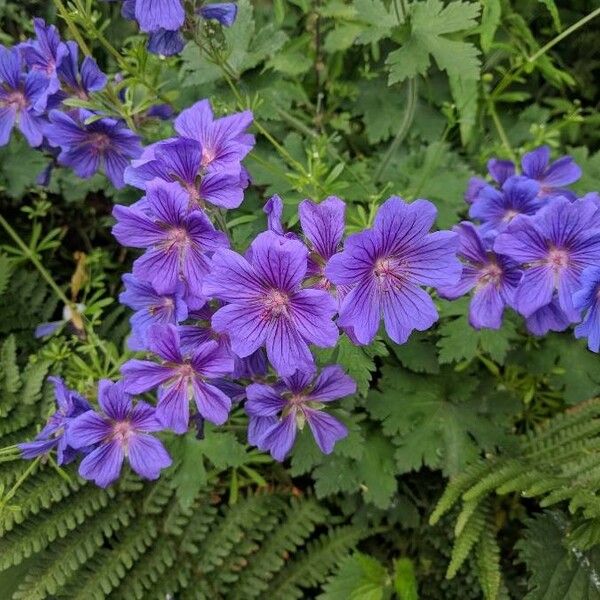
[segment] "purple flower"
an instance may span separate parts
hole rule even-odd
[[[127,182],[143,189],[147,186],[147,182],[159,179],[169,182],[176,182],[188,193],[191,204],[196,207],[203,208],[205,202],[230,209],[238,207],[243,200],[243,189],[247,186],[241,176],[239,169],[233,172],[215,171],[203,173],[203,150],[201,144],[191,139],[179,138],[158,143],[146,148],[140,159],[136,161],[127,169],[125,177]]]
[[[236,19],[238,7],[235,3],[214,3],[202,6],[198,11],[198,12],[203,18],[208,20],[210,19],[218,21],[223,26],[228,27],[232,26]]]
[[[57,28],[53,25],[47,26],[44,20],[36,17],[33,21],[36,39],[21,44],[19,48],[27,66],[31,71],[43,73],[48,79],[48,92],[51,94],[57,92],[60,88],[60,82],[57,75],[57,71],[60,66],[67,55],[67,46],[60,40],[60,36]]]
[[[60,466],[73,460],[75,453],[73,449],[69,444],[66,434],[74,418],[92,409],[89,403],[75,391],[67,388],[63,380],[58,377],[48,377],[54,386],[57,409],[54,414],[50,416],[45,427],[41,430],[33,441],[17,444],[22,453],[23,458],[30,459],[43,455],[56,448],[57,454],[57,461]]]
[[[58,76],[68,89],[70,94],[84,100],[88,99],[91,92],[101,91],[107,85],[107,77],[99,68],[95,60],[91,56],[86,56],[83,61],[80,69],[78,57],[78,47],[76,43],[68,40],[66,44],[68,52],[66,56],[58,68]]]
[[[559,304],[558,298],[555,295],[550,303],[538,309],[526,319],[526,325],[528,330],[533,334],[539,336],[545,335],[550,331],[560,332],[566,330],[572,322],[565,314]]]
[[[564,187],[575,182],[580,178],[582,173],[580,168],[569,155],[550,163],[550,149],[546,145],[524,155],[522,161],[522,170],[524,175],[540,183],[539,197],[547,199],[559,196],[564,196],[571,200],[575,199],[575,194]]]
[[[246,129],[252,124],[253,116],[251,111],[245,111],[216,119],[214,117],[212,109],[208,100],[201,100],[191,107],[184,110],[175,120],[174,126],[178,134],[182,137],[192,139],[200,143],[202,151],[201,166],[213,170],[219,169],[238,170],[240,162],[251,150],[255,142],[253,135],[246,133]]]
[[[88,178],[95,174],[102,164],[107,176],[116,188],[124,187],[123,173],[131,159],[140,155],[141,149],[139,138],[120,121],[110,118],[102,118],[88,122],[88,119],[95,117],[94,113],[84,110],[73,111],[70,115],[53,109],[50,113],[51,124],[46,128],[46,134],[51,145],[62,148],[58,160],[60,164],[71,167],[80,178]]]
[[[480,190],[469,211],[469,217],[480,220],[483,224],[482,229],[486,232],[493,230],[501,231],[519,214],[534,215],[541,206],[541,201],[538,196],[540,187],[538,183],[528,178],[515,176],[509,178],[504,182],[500,191],[489,185]]]
[[[463,267],[456,257],[458,238],[457,233],[446,231],[428,233],[437,214],[433,204],[425,200],[418,200],[410,204],[397,197],[391,197],[379,208],[373,228],[350,236],[346,241],[344,251],[332,257],[325,268],[325,274],[334,284],[354,286],[342,301],[338,324],[349,331],[360,344],[369,344],[377,333],[382,313],[387,333],[397,343],[404,343],[414,328],[421,331],[430,327],[439,317],[430,296],[419,286],[424,285],[436,287],[453,285],[458,281]]]
[[[471,177],[468,182],[464,197],[466,203],[470,205],[478,198],[479,194],[485,187],[489,185],[487,181],[480,177]]]
[[[252,242],[250,262],[238,254],[228,250],[218,250],[213,257],[211,272],[205,279],[204,294],[223,300],[228,304],[216,312],[212,320],[212,326],[218,332],[228,334],[233,352],[242,358],[248,356],[265,344],[269,360],[281,376],[292,375],[297,370],[312,370],[314,362],[307,344],[313,343],[321,347],[333,347],[337,341],[338,331],[332,319],[336,311],[334,300],[324,291],[313,289],[303,289],[302,284],[307,268],[307,250],[301,242],[264,231]]]
[[[470,323],[475,329],[485,328],[500,329],[502,322],[502,316],[505,306],[512,306],[515,292],[520,281],[522,273],[517,264],[503,256],[494,254],[491,250],[491,242],[482,238],[474,225],[468,222],[464,222],[453,228],[459,236],[460,245],[458,255],[465,261],[460,281],[454,286],[440,287],[438,291],[441,296],[450,299],[455,299],[474,289],[473,297],[470,305],[469,316]]]
[[[507,180],[515,175],[515,166],[512,161],[493,158],[494,159],[489,160],[487,164],[488,171],[490,175],[499,185],[503,185]]]
[[[190,293],[201,296],[201,281],[210,269],[206,252],[215,250],[228,244],[227,238],[224,233],[216,231],[206,215],[199,211],[188,212],[188,195],[177,185],[156,180],[148,185],[147,193],[143,206],[114,206],[113,215],[118,221],[112,230],[113,234],[121,244],[139,248],[148,248],[146,252],[133,263],[133,274],[138,278],[151,282],[159,292],[174,290],[182,279],[188,286]]]
[[[294,444],[298,429],[302,430],[307,422],[317,443],[323,453],[330,454],[336,442],[347,436],[347,429],[341,422],[321,410],[331,401],[356,393],[356,384],[337,364],[324,368],[316,379],[312,373],[297,372],[293,375],[280,381],[273,386],[253,383],[247,387],[246,411],[250,416],[248,436],[250,444],[258,446],[262,450],[268,450],[276,460],[283,461]]]
[[[22,74],[21,57],[18,48],[7,49],[0,45],[0,146],[5,146],[8,142],[15,123],[31,147],[41,146],[43,139],[43,132],[46,121],[43,115],[47,104],[49,79],[42,73],[38,71],[31,71],[26,75]]]
[[[586,267],[597,265],[600,261],[600,228],[590,226],[596,217],[597,208],[593,200],[578,200],[572,203],[564,198],[555,198],[534,217],[523,215],[516,217],[506,230],[496,238],[493,250],[525,265],[524,275],[515,296],[516,309],[527,317],[551,302],[555,290],[557,290],[559,304],[568,319],[576,322],[579,318],[579,311],[573,306],[573,294],[578,290],[581,274]]]
[[[263,211],[267,217],[267,226],[268,230],[282,236],[288,235],[285,230],[282,223],[283,207],[283,201],[279,195],[273,195],[265,204],[263,207]]]
[[[123,462],[126,456],[133,471],[145,479],[157,479],[161,470],[171,465],[171,459],[161,442],[149,433],[160,431],[162,427],[155,415],[155,409],[146,403],[141,401],[133,405],[131,396],[126,393],[122,381],[114,383],[108,380],[100,380],[98,402],[104,414],[100,414],[90,411],[80,416],[71,423],[67,434],[68,442],[73,448],[96,446],[82,461],[79,468],[79,473],[84,479],[93,480],[99,487],[106,487],[119,477]]]
[[[151,361],[132,359],[122,366],[126,391],[133,393],[142,393],[160,385],[157,408],[157,415],[164,426],[173,429],[177,434],[187,431],[189,420],[189,398],[193,396],[198,411],[204,419],[219,425],[226,421],[231,407],[231,399],[214,384],[214,380],[230,373],[233,369],[233,358],[224,346],[215,341],[210,341],[196,347],[193,352],[186,356],[182,352],[180,338],[176,327],[172,325],[160,326],[154,325],[148,333],[148,348],[163,361],[160,365]]]
[[[576,326],[575,331],[575,338],[587,337],[588,341],[588,348],[594,352],[600,352],[600,266],[590,266],[583,271],[581,275],[581,289],[574,294],[573,300],[575,308],[580,311],[586,311],[582,323]]]
[[[180,29],[184,25],[185,13],[182,0],[135,0],[135,18],[138,23],[141,30],[145,32],[153,32],[162,29],[172,31]]]
[[[176,30],[174,31],[164,29],[160,29],[150,33],[148,39],[147,47],[149,52],[163,56],[173,56],[180,53],[183,49],[185,44],[184,40],[180,32]]]
[[[147,332],[153,324],[176,324],[186,319],[188,315],[188,308],[184,300],[184,284],[178,284],[173,291],[161,293],[149,282],[141,281],[131,274],[127,274],[122,277],[126,290],[119,295],[120,303],[125,304],[136,311],[130,319],[132,333],[127,342],[131,350],[147,350]]]
[[[345,229],[345,203],[337,197],[332,196],[317,204],[307,200],[302,201],[299,206],[299,214],[302,230],[308,241],[310,250],[308,268],[308,276],[317,278],[317,287],[329,290],[333,286],[325,275],[324,270],[326,264],[333,255],[340,251]]]

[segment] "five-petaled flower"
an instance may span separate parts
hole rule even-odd
[[[59,465],[67,463],[74,459],[76,453],[73,448],[69,445],[66,434],[72,420],[92,408],[83,397],[73,390],[67,388],[63,380],[58,377],[51,377],[47,379],[53,383],[57,409],[49,418],[46,425],[38,434],[33,441],[17,444],[24,459],[31,459],[46,454],[55,448],[57,452],[57,461]]]
[[[562,197],[553,199],[535,216],[520,215],[514,219],[504,233],[497,236],[494,245],[495,252],[506,255],[516,262],[524,265],[524,273],[515,295],[515,306],[526,318],[551,302],[556,290],[560,307],[570,321],[578,321],[581,313],[573,304],[573,294],[578,291],[582,271],[587,267],[599,265],[600,259],[600,229],[598,208],[593,199],[582,199],[572,202]]]
[[[252,243],[250,262],[238,254],[228,250],[218,250],[213,257],[210,274],[206,276],[203,289],[205,295],[219,299],[228,304],[216,312],[212,319],[212,326],[215,331],[229,335],[233,352],[241,357],[249,356],[265,344],[269,360],[279,374],[283,376],[291,375],[297,370],[312,370],[314,363],[308,344],[313,343],[321,347],[333,347],[338,339],[338,330],[332,319],[336,311],[335,302],[326,291],[301,287],[307,271],[307,249],[300,241],[284,237],[269,231],[259,235]]]
[[[331,453],[336,442],[347,435],[347,428],[337,419],[321,410],[330,402],[354,394],[356,390],[356,384],[343,370],[339,365],[333,365],[324,368],[315,380],[314,373],[297,372],[291,376],[283,379],[272,386],[254,383],[247,387],[246,411],[250,417],[248,434],[249,442],[263,450],[268,450],[276,460],[283,461],[293,445],[298,431],[308,423],[317,444],[323,453],[327,454]]]
[[[456,233],[447,231],[428,233],[436,216],[436,209],[430,202],[420,199],[408,205],[398,197],[391,197],[379,208],[373,228],[350,236],[346,241],[344,250],[330,258],[324,273],[334,284],[353,286],[342,302],[338,324],[345,329],[361,344],[369,344],[375,337],[383,314],[386,331],[395,343],[404,343],[412,331],[428,329],[438,319],[438,313],[428,293],[419,286],[426,285],[436,287],[454,285],[460,277],[462,267],[456,256],[458,237]]]
[[[79,468],[79,473],[84,479],[93,480],[98,486],[106,487],[118,478],[125,458],[127,458],[132,469],[140,476],[149,479],[157,479],[161,470],[169,466],[172,461],[160,440],[150,434],[164,429],[155,415],[155,409],[143,401],[138,401],[134,406],[131,396],[126,393],[122,380],[115,383],[108,380],[101,380],[98,389],[98,401],[103,413],[88,411],[74,420],[68,429],[67,438],[68,444],[74,448],[93,448],[82,461]]]
[[[117,240],[124,245],[148,249],[145,253],[134,262],[133,274],[137,277],[151,282],[158,291],[173,291],[179,281],[184,281],[192,294],[201,295],[202,278],[210,271],[207,253],[228,245],[225,234],[216,230],[204,212],[198,211],[189,211],[188,195],[176,184],[156,180],[148,185],[146,198],[141,206],[114,206],[113,215],[118,220],[112,231]]]
[[[233,369],[233,358],[227,348],[216,341],[209,341],[196,347],[191,353],[183,355],[180,338],[176,327],[172,325],[154,325],[150,330],[147,337],[149,349],[162,360],[160,364],[150,361],[133,359],[124,364],[122,368],[126,390],[131,393],[139,393],[147,391],[160,385],[157,407],[157,415],[164,426],[173,429],[177,434],[187,431],[189,420],[189,399],[193,396],[198,411],[203,418],[215,424],[222,424],[227,420],[232,400],[211,381],[231,373]]]
[[[98,118],[89,111],[80,109],[67,114],[55,109],[49,112],[50,123],[45,130],[45,134],[50,144],[61,149],[58,159],[60,164],[71,167],[80,178],[89,178],[103,166],[107,176],[116,188],[124,187],[123,174],[130,160],[139,156],[142,151],[139,138],[120,121],[110,118]]]
[[[438,290],[441,296],[450,299],[455,299],[474,289],[469,312],[469,322],[475,328],[490,328],[497,329],[501,327],[504,308],[513,305],[514,295],[521,279],[522,273],[517,264],[506,257],[491,252],[491,240],[482,237],[474,225],[468,222],[463,222],[454,228],[459,237],[460,243],[458,256],[464,260],[462,274],[459,282],[453,286],[441,286]]]

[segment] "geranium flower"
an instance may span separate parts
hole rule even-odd
[[[250,262],[238,254],[228,250],[218,250],[213,257],[210,274],[205,278],[203,290],[205,295],[217,298],[228,304],[216,312],[212,319],[212,326],[215,331],[228,334],[233,352],[241,357],[249,356],[259,348],[265,345],[269,360],[281,376],[291,375],[297,370],[312,370],[314,362],[307,344],[312,343],[322,347],[334,347],[338,337],[338,331],[332,319],[336,311],[335,303],[328,293],[321,290],[301,288],[307,269],[307,249],[301,242],[269,232],[263,232],[252,242]]]
[[[172,325],[161,326],[155,325],[150,330],[147,337],[149,349],[162,360],[160,364],[151,361],[134,359],[125,363],[122,368],[126,391],[133,393],[141,393],[160,386],[157,408],[157,416],[163,424],[178,433],[187,431],[189,420],[189,398],[194,398],[198,411],[203,418],[215,424],[223,424],[227,419],[231,405],[231,398],[214,385],[213,380],[230,374],[233,369],[233,359],[229,351],[216,341],[209,341],[196,347],[190,354],[184,356],[177,328]]]
[[[344,250],[331,258],[325,268],[325,274],[334,284],[352,286],[352,290],[343,299],[337,324],[352,331],[351,336],[361,344],[368,344],[374,339],[383,314],[386,331],[396,343],[404,343],[412,331],[428,329],[439,317],[430,296],[419,286],[426,285],[436,287],[452,285],[458,281],[463,267],[456,257],[458,238],[457,233],[446,231],[429,233],[437,212],[433,204],[425,200],[418,200],[410,204],[397,197],[391,197],[379,208],[373,228],[353,235],[346,240]]]
[[[79,468],[79,473],[84,479],[93,480],[99,487],[106,487],[118,478],[125,458],[127,458],[132,469],[140,476],[147,479],[157,479],[161,470],[170,466],[172,462],[170,457],[160,440],[149,434],[163,429],[155,414],[155,409],[146,403],[141,401],[133,405],[131,396],[125,392],[122,380],[115,383],[108,380],[100,380],[98,401],[103,412],[102,414],[91,411],[86,412],[72,422],[68,431],[68,444],[74,448],[95,447],[82,461]]]
[[[314,374],[297,372],[293,375],[278,382],[273,386],[253,383],[246,388],[247,398],[245,409],[250,417],[248,436],[250,444],[258,446],[261,450],[268,450],[276,460],[282,461],[293,446],[298,430],[302,430],[307,422],[321,452],[330,455],[336,442],[348,435],[347,428],[338,420],[321,410],[330,402],[356,393],[356,384],[342,369],[338,364],[324,368],[315,380]]]

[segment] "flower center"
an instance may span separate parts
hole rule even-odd
[[[513,209],[508,209],[505,213],[502,219],[502,221],[507,223],[513,220],[516,216],[520,214],[519,212]]]
[[[191,378],[194,374],[195,373],[194,369],[192,365],[188,363],[184,363],[186,364],[181,365],[178,370],[179,373],[182,378]]]
[[[134,433],[134,429],[129,421],[119,421],[114,423],[112,430],[112,439],[114,440],[122,446],[127,446],[131,437]]]
[[[202,151],[201,163],[202,167],[207,167],[210,163],[214,161],[216,154],[215,149],[203,148]]]
[[[172,227],[169,232],[167,239],[169,245],[173,246],[181,246],[185,245],[189,242],[189,238],[187,230],[181,227]]]
[[[554,248],[549,251],[547,262],[551,269],[557,272],[562,270],[568,267],[569,263],[569,256],[568,251],[563,249]]]
[[[478,279],[477,287],[479,288],[491,284],[497,286],[500,284],[503,272],[501,268],[495,263],[490,263],[483,268],[480,272]]]
[[[273,289],[268,292],[264,298],[264,303],[266,316],[270,318],[273,317],[278,317],[282,315],[287,315],[290,303],[290,298],[286,293],[276,289]]]
[[[103,153],[111,144],[110,138],[107,134],[99,132],[91,133],[90,139],[90,143],[93,147],[98,153]]]
[[[386,291],[393,287],[401,285],[404,279],[402,271],[403,262],[393,257],[385,257],[377,260],[376,261],[373,267],[373,272],[377,284],[382,291]]]
[[[28,102],[23,92],[16,90],[8,94],[4,102],[8,106],[18,111],[22,111],[26,109],[28,105]]]

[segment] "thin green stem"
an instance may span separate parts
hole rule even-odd
[[[511,160],[516,163],[517,159],[516,155],[513,149],[495,108],[494,102],[490,99],[488,103],[488,109],[494,123],[495,127],[503,145],[507,152]]]
[[[556,36],[546,44],[539,49],[532,55],[526,58],[526,62],[520,65],[513,70],[506,73],[491,94],[491,97],[495,98],[505,90],[523,71],[527,64],[532,64],[545,54],[557,44],[572,34],[584,25],[599,15],[600,15],[600,7],[581,19]]]
[[[398,130],[378,168],[374,176],[375,183],[378,183],[394,153],[409,131],[415,115],[418,93],[418,88],[416,78],[410,78],[407,82],[407,103],[403,118]]]
[[[84,316],[80,314],[75,303],[68,298],[64,292],[58,285],[47,270],[42,264],[39,259],[25,243],[18,234],[4,218],[1,214],[0,217],[0,224],[21,250],[26,258],[30,260],[57,296],[72,312],[80,315],[85,326]],[[107,349],[104,343],[88,323],[86,329],[86,333],[96,346],[98,346],[113,365],[119,366],[119,364],[112,356]]]
[[[4,218],[1,214],[0,216],[0,224],[21,250],[26,258],[28,258],[34,265],[48,284],[53,290],[61,301],[72,310],[76,310],[73,302],[69,300],[63,290],[59,287],[50,274],[41,263],[39,259],[25,243],[18,234]]]
[[[75,24],[71,18],[62,0],[53,0],[56,7],[60,15],[66,23],[73,37],[83,52],[87,56],[92,56],[92,53],[89,47],[79,32]]]
[[[41,460],[41,456],[38,456],[29,466],[19,478],[12,487],[0,500],[0,512],[12,498],[15,494],[19,488],[35,469]]]
[[[600,14],[600,7],[599,7],[566,29],[541,48],[530,57],[527,59],[529,63],[535,62],[539,57],[543,55],[553,47],[567,37]]]

